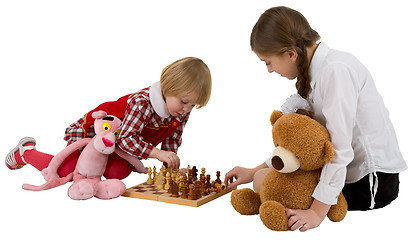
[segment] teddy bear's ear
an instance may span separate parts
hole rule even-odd
[[[275,110],[274,110],[271,115],[270,120],[272,126],[283,114],[281,111]]]
[[[325,152],[324,157],[324,162],[328,163],[329,162],[333,159],[335,154],[333,146],[331,142],[330,141],[326,141],[325,144],[324,148]]]

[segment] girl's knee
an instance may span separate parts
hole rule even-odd
[[[253,187],[255,192],[259,192],[260,190],[260,188],[265,176],[268,172],[270,170],[269,168],[265,168],[260,170],[255,173],[253,181]]]

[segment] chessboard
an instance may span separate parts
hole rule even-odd
[[[187,172],[184,176],[177,172],[173,172],[169,169],[161,168],[159,173],[156,173],[156,169],[149,168],[149,177],[147,181],[127,189],[122,196],[150,200],[187,206],[198,207],[230,192],[235,189],[229,189],[225,187],[220,179],[220,172],[216,171],[217,179],[213,181],[210,180],[210,176],[208,173],[205,177],[205,171],[203,168],[199,178],[197,178],[197,169],[188,167]]]

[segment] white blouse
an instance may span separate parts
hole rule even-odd
[[[337,199],[345,183],[354,183],[369,173],[370,186],[374,188],[372,194],[372,208],[377,188],[377,180],[376,171],[387,173],[397,173],[405,170],[407,166],[400,152],[395,132],[389,117],[388,111],[385,107],[382,99],[368,70],[351,54],[331,49],[321,41],[310,63],[311,84],[312,90],[309,95],[309,101],[314,111],[316,120],[328,129],[336,153],[334,159],[323,167],[320,181],[313,194],[314,198],[324,203],[332,205],[337,203]]]

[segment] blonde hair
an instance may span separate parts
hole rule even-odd
[[[200,59],[193,57],[186,57],[170,64],[163,69],[160,79],[161,88],[163,96],[183,97],[194,92],[198,95],[196,102],[196,108],[200,108],[206,106],[210,98],[211,92],[211,76],[210,71],[206,64]]]
[[[297,77],[296,87],[298,92],[303,98],[307,98],[311,88],[310,84],[311,80],[309,73],[309,65],[306,48],[311,46],[317,42],[320,38],[319,34],[311,28],[305,17],[298,11],[285,7],[275,7],[267,10],[262,14],[252,30],[250,42],[253,51],[262,55],[279,55],[289,50],[294,49],[296,50],[299,56],[296,63],[299,74]]]

